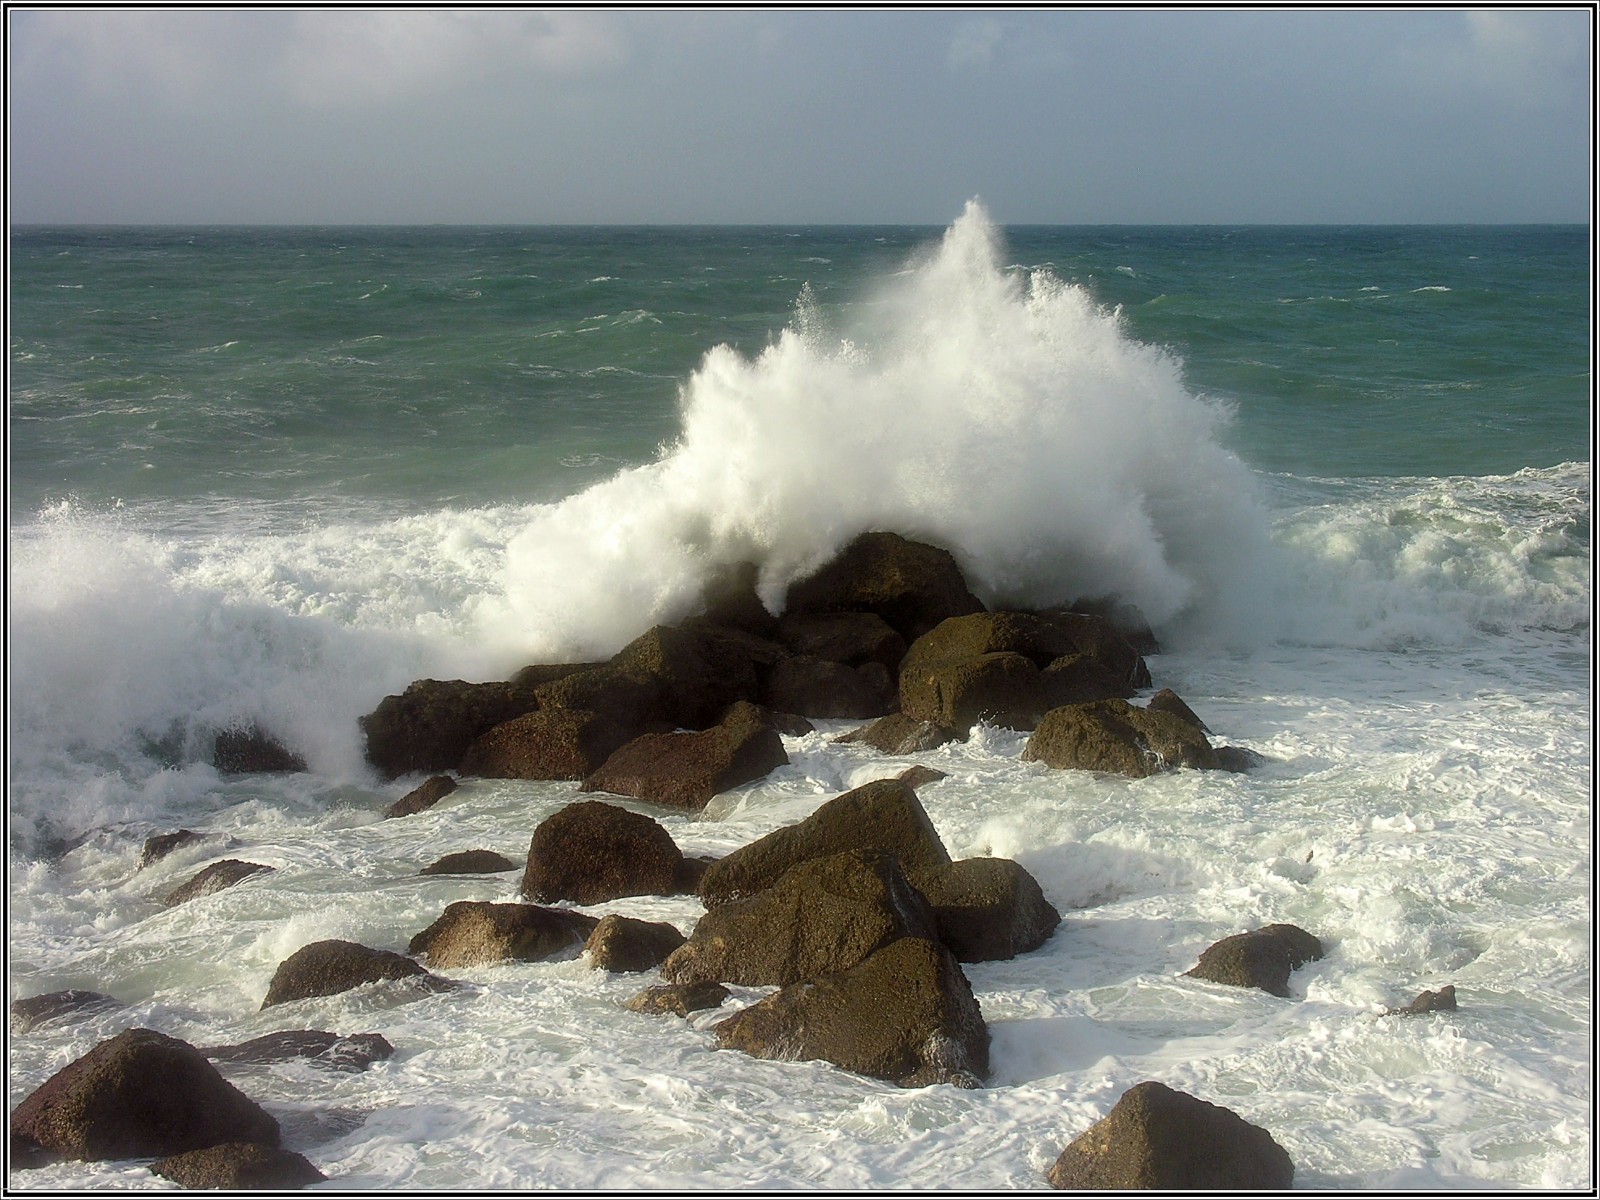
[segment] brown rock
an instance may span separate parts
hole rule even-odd
[[[1146,706],[1149,711],[1167,712],[1184,720],[1206,734],[1210,732],[1198,715],[1170,688],[1163,688],[1150,698]]]
[[[231,887],[254,875],[273,872],[275,868],[228,858],[212,864],[203,869],[185,883],[168,893],[163,900],[166,905],[172,907]]]
[[[594,669],[604,664],[591,662],[587,663],[555,664],[532,664],[521,669],[508,680],[513,686],[520,689],[533,690],[546,684],[555,682],[586,671]]]
[[[10,1029],[15,1034],[24,1034],[49,1023],[69,1018],[80,1019],[95,1012],[124,1007],[122,1003],[111,996],[88,990],[68,989],[19,999],[10,1005]]]
[[[896,711],[838,737],[834,741],[843,744],[863,743],[871,746],[888,755],[901,756],[932,750],[957,738],[955,731],[926,720],[920,720]]]
[[[705,731],[643,735],[619,748],[581,784],[583,792],[604,791],[691,811],[701,811],[714,795],[761,778],[789,761],[778,732],[767,723],[754,706],[742,702],[730,709],[723,722]]]
[[[545,908],[538,905],[461,901],[450,904],[438,919],[411,939],[407,949],[410,955],[426,956],[431,967],[442,969],[457,968],[507,960],[540,961],[582,944],[599,922],[594,917],[564,909]]]
[[[894,941],[849,971],[786,987],[714,1026],[720,1045],[762,1058],[829,1061],[847,1070],[913,1087],[943,1082],[974,1088],[988,1072],[989,1034],[977,1002],[957,962],[943,946],[929,939],[909,937]]]
[[[1457,1012],[1457,1005],[1454,985],[1446,985],[1437,991],[1422,991],[1406,1007],[1386,1010],[1385,1015],[1415,1015],[1440,1011]]]
[[[245,1142],[228,1142],[157,1160],[149,1168],[153,1174],[173,1181],[188,1189],[263,1190],[294,1190],[325,1181],[327,1177],[301,1155],[284,1149]]]
[[[1293,1162],[1267,1131],[1246,1122],[1233,1112],[1148,1080],[1129,1089],[1106,1117],[1072,1142],[1063,1152],[1046,1176],[1056,1189],[1094,1191],[1134,1189],[1238,1191],[1243,1190],[1288,1190],[1293,1180]]]
[[[212,758],[213,764],[222,774],[234,774],[276,772],[304,772],[307,768],[305,761],[298,755],[289,750],[277,739],[254,726],[223,730],[216,735]]]
[[[814,574],[791,585],[786,594],[785,614],[854,611],[875,613],[909,642],[948,617],[983,611],[983,603],[971,594],[953,557],[947,551],[884,531],[860,534]]]
[[[294,1000],[337,994],[371,982],[410,979],[430,990],[441,990],[453,985],[430,974],[412,960],[392,952],[373,949],[349,941],[330,939],[309,944],[297,951],[279,965],[269,985],[262,1009]]]
[[[1279,997],[1289,998],[1288,982],[1290,973],[1304,963],[1322,958],[1323,950],[1319,939],[1294,925],[1274,924],[1253,931],[1224,938],[1204,951],[1196,965],[1186,975],[1232,986],[1259,988]]]
[[[653,986],[635,995],[624,1006],[631,1011],[654,1015],[674,1014],[685,1018],[692,1012],[720,1007],[730,994],[728,989],[713,981],[694,984],[678,984]]]
[[[540,904],[567,899],[583,906],[628,896],[676,894],[683,857],[668,831],[651,818],[601,801],[579,801],[564,808],[541,823],[532,836],[521,891],[524,896]]]
[[[1041,673],[1041,681],[1048,709],[1052,708],[1113,698],[1125,698],[1134,695],[1134,689],[1125,683],[1120,682],[1100,663],[1084,654],[1070,654],[1054,660]]]
[[[374,1062],[389,1059],[395,1050],[384,1037],[376,1033],[361,1033],[344,1036],[321,1030],[287,1030],[270,1033],[237,1044],[199,1048],[200,1052],[211,1060],[232,1063],[267,1064],[295,1060],[305,1060],[315,1065],[343,1072],[363,1071]]]
[[[415,771],[439,772],[456,769],[469,746],[488,730],[538,708],[534,689],[504,682],[472,683],[460,680],[420,680],[410,684],[402,695],[385,697],[374,711],[358,721],[367,739],[367,760],[390,780]]]
[[[1045,715],[1023,752],[1023,761],[1041,761],[1054,768],[1096,770],[1138,778],[1176,767],[1215,768],[1216,755],[1202,733],[1187,722],[1167,713],[1149,712],[1117,698],[1056,708]]]
[[[174,851],[185,845],[202,840],[200,835],[187,829],[181,829],[174,832],[150,837],[144,842],[138,866],[140,870],[167,856]]]
[[[964,732],[980,722],[1020,730],[1032,730],[1049,707],[1038,667],[1025,655],[1004,650],[961,660],[914,666],[908,662],[900,677],[900,705],[907,717]]]
[[[384,810],[385,819],[407,816],[427,810],[457,789],[458,783],[449,775],[437,775],[430,778]]]
[[[448,854],[422,869],[419,874],[426,876],[460,874],[479,874],[498,873],[515,869],[516,864],[507,857],[487,849],[473,849]]]
[[[785,659],[772,668],[761,693],[763,702],[774,709],[822,719],[873,717],[888,712],[894,707],[892,687],[886,686],[888,678],[881,665],[875,663],[859,668],[818,658],[797,655]]]
[[[684,935],[672,924],[661,922],[647,922],[612,913],[602,918],[590,934],[583,950],[594,967],[616,973],[641,972],[659,967],[685,940]]]
[[[916,790],[925,785],[948,777],[948,773],[924,765],[918,764],[910,767],[900,773],[895,778]]]
[[[879,616],[869,612],[788,612],[777,624],[777,638],[794,654],[855,666],[875,661],[894,673],[907,650],[907,642]]]
[[[51,1077],[11,1112],[11,1142],[32,1143],[55,1157],[83,1160],[127,1159],[165,1156],[234,1140],[276,1145],[280,1136],[277,1121],[225,1080],[197,1049],[189,1044],[151,1030],[135,1028],[104,1041]]]
[[[913,881],[932,907],[939,938],[961,962],[979,962],[1008,959],[1041,946],[1061,922],[1058,911],[1048,902],[1034,877],[1018,863],[1005,858],[971,858],[919,872]]]
[[[626,729],[608,716],[587,710],[550,708],[532,712],[492,728],[476,739],[463,755],[459,768],[462,774],[490,778],[537,780],[578,780],[592,772],[627,739]]]

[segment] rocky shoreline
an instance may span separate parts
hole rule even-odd
[[[840,739],[902,756],[968,737],[979,722],[1030,733],[1022,758],[1054,768],[1111,772],[1133,778],[1176,769],[1245,771],[1262,760],[1246,748],[1213,744],[1201,719],[1170,689],[1131,703],[1155,686],[1144,657],[1159,650],[1142,616],[1112,601],[1081,601],[1039,611],[989,611],[970,591],[948,552],[889,533],[865,533],[788,592],[781,617],[761,605],[752,565],[723,572],[693,618],[648,630],[604,663],[530,665],[503,682],[419,680],[360,719],[369,763],[386,780],[429,774],[383,813],[394,820],[427,810],[466,777],[572,781],[580,791],[690,812],[788,762],[781,737],[810,731],[812,718],[864,721]],[[454,902],[400,952],[339,941],[312,942],[279,964],[262,1008],[375,983],[444,992],[457,986],[436,971],[581,952],[596,970],[660,974],[627,1004],[636,1013],[685,1015],[724,1004],[729,984],[777,989],[712,1025],[718,1046],[773,1060],[817,1060],[904,1087],[983,1087],[989,1066],[989,1029],[961,965],[1027,955],[1050,939],[1061,919],[1029,871],[1007,858],[952,860],[917,797],[940,774],[913,767],[914,777],[885,777],[830,799],[809,816],[712,862],[687,857],[650,816],[595,798],[578,799],[533,829],[517,903]],[[157,1159],[150,1169],[187,1187],[300,1187],[323,1178],[309,1162],[278,1147],[277,1123],[224,1080],[212,1063],[300,1057],[339,1070],[359,1070],[394,1051],[381,1035],[288,1031],[234,1047],[198,1049],[150,1030],[127,1030],[53,1076],[11,1113],[11,1168],[64,1159]],[[1294,1165],[1269,1135],[1226,1110],[1150,1081],[1130,1089],[1106,1118],[1068,1145],[1048,1176],[1056,1188],[1288,1188]],[[1290,972],[1324,953],[1314,934],[1277,924],[1223,938],[1187,974],[1288,998]],[[629,896],[695,895],[705,911],[692,930],[579,909]],[[295,753],[258,729],[218,738],[219,770],[303,770]],[[13,1032],[117,1004],[110,996],[83,991],[23,999],[12,1006]],[[164,897],[173,906],[239,883],[271,868],[227,858]],[[426,867],[426,873],[504,872],[517,865],[490,851],[467,851]],[[140,867],[193,837],[181,830],[148,842]],[[1404,1013],[1453,1009],[1453,989],[1447,1003],[1428,993]]]

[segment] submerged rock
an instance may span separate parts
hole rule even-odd
[[[565,899],[585,906],[628,896],[677,894],[684,858],[667,830],[651,818],[602,801],[579,801],[567,806],[540,823],[532,836],[520,892],[535,903],[552,903]]]
[[[352,1072],[364,1070],[374,1062],[387,1059],[393,1055],[394,1047],[378,1033],[361,1033],[344,1036],[321,1030],[286,1030],[267,1034],[237,1044],[201,1047],[200,1052],[212,1061],[252,1064],[267,1064],[301,1059],[337,1071]]]
[[[275,872],[274,867],[232,859],[227,859],[211,864],[164,897],[164,904],[171,907],[229,888],[257,874]]]
[[[448,775],[434,775],[384,810],[384,817],[389,819],[412,815],[430,808],[457,789],[458,785],[455,779]]]
[[[899,712],[888,715],[834,739],[839,744],[867,744],[887,755],[902,756],[932,750],[956,739],[958,735],[952,729]]]
[[[450,904],[436,921],[410,939],[408,954],[426,956],[431,967],[456,968],[507,960],[540,961],[581,945],[598,923],[597,918],[570,910],[549,908],[528,904],[461,901]]]
[[[152,1173],[193,1190],[295,1190],[324,1181],[328,1178],[299,1153],[249,1142],[227,1142],[154,1161],[149,1168]]]
[[[506,682],[471,683],[463,680],[442,681],[426,679],[413,682],[402,694],[384,697],[376,709],[358,720],[367,742],[367,760],[390,780],[417,771],[455,771],[469,746],[488,730],[538,708],[534,688]]]
[[[487,849],[473,849],[444,855],[433,863],[421,869],[420,874],[426,876],[458,874],[487,874],[514,870],[517,864],[505,856]]]
[[[261,1009],[300,999],[338,994],[372,982],[400,980],[411,980],[429,990],[444,990],[454,985],[429,973],[410,958],[339,939],[329,939],[308,944],[280,963],[269,984]]]
[[[652,986],[637,994],[625,1003],[625,1007],[631,1011],[646,1014],[673,1014],[686,1018],[691,1012],[719,1008],[731,993],[726,987],[714,982],[702,982],[693,984],[676,984]]]
[[[94,1013],[124,1006],[121,1002],[108,995],[89,990],[69,989],[18,999],[10,1005],[10,1029],[13,1034],[24,1034],[49,1023],[68,1018],[80,1019]]]
[[[1279,997],[1289,998],[1288,980],[1291,972],[1303,964],[1323,957],[1322,945],[1315,936],[1293,925],[1275,924],[1225,938],[1203,951],[1198,964],[1185,975],[1233,986],[1259,988]]]
[[[1135,1189],[1236,1191],[1241,1190],[1287,1190],[1293,1182],[1294,1163],[1266,1130],[1247,1122],[1229,1110],[1149,1080],[1128,1089],[1108,1115],[1072,1142],[1048,1171],[1048,1182],[1056,1189],[1094,1191]]]
[[[1138,779],[1180,766],[1207,769],[1218,766],[1214,750],[1201,732],[1188,722],[1169,713],[1147,711],[1117,698],[1066,706],[1048,712],[1023,751],[1023,761],[1039,761],[1058,769],[1098,770]]]
[[[658,967],[685,942],[685,937],[676,926],[663,922],[648,922],[611,913],[602,918],[589,935],[584,947],[584,953],[595,968],[615,973],[629,973],[645,971]]]
[[[1444,1011],[1453,1012],[1458,1010],[1454,985],[1445,985],[1437,991],[1422,990],[1406,1007],[1385,1010],[1384,1015],[1418,1015],[1426,1013]]]
[[[137,869],[142,870],[165,857],[185,845],[202,840],[201,835],[187,829],[180,829],[171,833],[152,836],[144,841]]]

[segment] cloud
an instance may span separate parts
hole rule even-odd
[[[1004,35],[1004,29],[1000,22],[990,19],[966,22],[956,30],[949,44],[947,58],[949,65],[954,69],[984,69],[991,65],[998,47]]]
[[[1463,13],[1446,38],[1402,48],[1398,61],[1422,85],[1450,104],[1476,98],[1526,111],[1555,108],[1570,104],[1576,93],[1574,85],[1588,74],[1592,30],[1589,15],[1573,11],[1539,11],[1486,10]]]

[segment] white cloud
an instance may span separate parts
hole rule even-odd
[[[1575,96],[1574,84],[1588,72],[1591,29],[1589,15],[1578,11],[1481,10],[1461,13],[1461,22],[1447,38],[1402,49],[1399,61],[1417,83],[1454,102],[1473,96],[1518,109],[1541,109],[1569,105]]]
[[[998,47],[1004,35],[1004,29],[1000,22],[990,19],[966,22],[957,29],[949,44],[946,58],[953,69],[984,69],[991,65]]]

